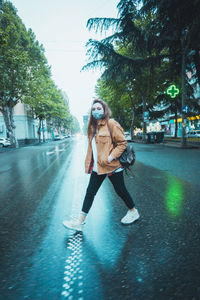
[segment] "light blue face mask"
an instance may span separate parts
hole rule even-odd
[[[92,116],[96,119],[98,120],[102,118],[104,113],[103,109],[99,110],[96,110],[92,111]]]

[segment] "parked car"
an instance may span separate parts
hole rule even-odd
[[[5,138],[0,138],[0,147],[7,147],[11,145],[10,140]]]
[[[55,135],[54,138],[55,142],[57,140],[61,140],[61,136],[59,135]]]
[[[129,132],[124,132],[126,140],[129,141],[131,141],[131,136]]]
[[[200,130],[192,130],[187,133],[187,137],[198,137],[199,139],[200,135]]]
[[[136,136],[138,139],[142,139],[143,132],[142,134],[142,132],[138,132],[137,131]]]

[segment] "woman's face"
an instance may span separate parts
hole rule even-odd
[[[104,113],[104,109],[101,103],[97,102],[98,103],[93,104],[92,109],[92,114],[93,118],[96,118],[94,119],[99,120],[103,117]]]
[[[100,110],[103,110],[104,112],[103,105],[102,107],[101,103],[98,103],[98,102],[94,104],[93,103],[92,110],[93,111],[98,110],[96,111]]]

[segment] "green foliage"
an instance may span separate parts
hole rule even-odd
[[[184,91],[181,88],[181,81],[186,74],[181,72],[183,50],[186,54],[187,60],[187,69],[191,68],[192,62],[196,66],[196,76],[200,82],[200,35],[199,31],[200,21],[199,17],[200,13],[200,3],[198,0],[191,3],[186,0],[161,0],[155,1],[147,0],[141,1],[125,0],[121,0],[118,5],[118,18],[90,18],[87,25],[89,30],[102,31],[112,28],[114,32],[112,35],[100,41],[93,40],[89,40],[87,44],[90,61],[83,69],[85,70],[99,67],[103,69],[103,74],[97,85],[96,91],[99,97],[108,102],[115,117],[122,121],[125,127],[130,125],[130,116],[128,110],[132,109],[132,121],[136,122],[133,116],[143,111],[149,110],[151,119],[163,116],[167,112],[181,113],[181,97],[172,100],[165,93],[167,87],[174,82],[179,85],[182,94],[186,92],[187,98],[192,100],[192,89],[187,83],[183,85]],[[163,106],[163,110],[156,111],[156,106],[160,104]],[[197,102],[190,105],[198,111]],[[126,113],[124,116],[124,109]]]
[[[31,82],[30,89],[31,93],[26,97],[24,98],[24,102],[29,105],[34,116],[40,120],[44,120],[46,119],[51,121],[55,127],[67,126],[65,127],[68,128],[70,120],[70,114],[68,104],[65,103],[62,92],[55,85],[51,78],[47,78],[42,75]]]
[[[76,117],[72,116],[72,121],[70,123],[69,129],[70,129],[72,134],[79,133],[80,131],[80,125]]]
[[[166,53],[157,53],[154,49],[149,46],[153,43],[147,28],[153,17],[149,16],[142,18],[138,11],[137,7],[133,3],[133,1],[120,1],[118,6],[119,12],[119,17],[115,22],[117,29],[116,33],[100,42],[95,40],[90,40],[87,45],[88,47],[88,54],[92,61],[83,68],[85,69],[102,66],[104,70],[102,77],[104,81],[104,89],[110,94],[105,87],[107,84],[110,91],[110,83],[112,80],[112,96],[110,102],[115,118],[121,121],[122,125],[126,128],[128,127],[132,129],[142,121],[142,111],[141,106],[145,111],[147,106],[152,107],[156,100],[157,84],[155,84],[155,79],[158,73],[157,69],[160,61],[166,57]],[[88,24],[95,29],[106,27],[107,30],[110,19],[101,19],[97,18],[88,20]],[[106,99],[101,87],[98,87],[98,94],[105,99]],[[112,18],[110,25],[111,27],[115,21]],[[111,105],[113,101],[115,104]]]
[[[183,50],[181,42],[184,40],[184,51],[186,52],[187,64],[187,69],[191,63],[195,61],[194,54],[198,55],[198,63],[195,63],[196,68],[199,70],[196,74],[200,84],[200,60],[199,56],[200,44],[200,31],[199,33],[200,19],[199,17],[200,13],[200,2],[197,0],[192,1],[182,0],[162,0],[155,1],[147,0],[143,0],[143,6],[141,9],[142,16],[146,16],[150,12],[155,15],[154,19],[151,23],[151,28],[153,28],[154,36],[157,36],[156,43],[156,48],[162,51],[167,50],[169,54],[170,60],[173,61],[173,66],[174,72],[178,69],[180,75],[181,69],[181,58]]]
[[[95,89],[97,96],[106,102],[107,102],[112,114],[111,117],[112,117],[118,121],[125,130],[129,130],[131,126],[132,118],[132,109],[130,96],[126,86],[126,83],[121,81],[121,82],[112,81],[105,80],[103,77],[99,79]],[[140,119],[136,116],[135,122],[135,126],[139,124],[140,123]]]
[[[26,78],[28,75],[29,70],[28,69],[28,44],[27,33],[25,28],[20,19],[16,14],[16,10],[15,9],[10,2],[4,2],[1,6],[1,12],[2,10],[0,21],[1,38],[5,43],[2,44],[0,48],[0,92],[1,90],[0,99],[0,111],[4,107],[8,105],[12,107],[18,102],[27,89]]]
[[[16,145],[17,142],[15,138],[13,129],[15,128],[13,117],[13,107],[20,101],[28,105],[30,112],[34,117],[39,119],[41,126],[41,121],[46,119],[51,121],[55,126],[69,128],[73,118],[70,113],[68,104],[66,102],[62,93],[55,85],[51,77],[51,71],[44,53],[44,48],[36,39],[35,35],[31,29],[27,30],[19,17],[15,8],[10,1],[0,0],[0,110],[3,114],[6,125],[12,144]]]

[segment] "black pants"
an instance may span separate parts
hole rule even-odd
[[[99,176],[96,172],[92,172],[89,183],[84,200],[82,210],[84,213],[88,213],[92,205],[95,196],[97,192],[107,175],[106,174],[100,175]],[[133,209],[135,205],[130,195],[127,190],[124,182],[123,171],[122,171],[115,173],[110,176],[108,176],[109,179],[113,185],[116,192],[123,200],[129,209]]]

